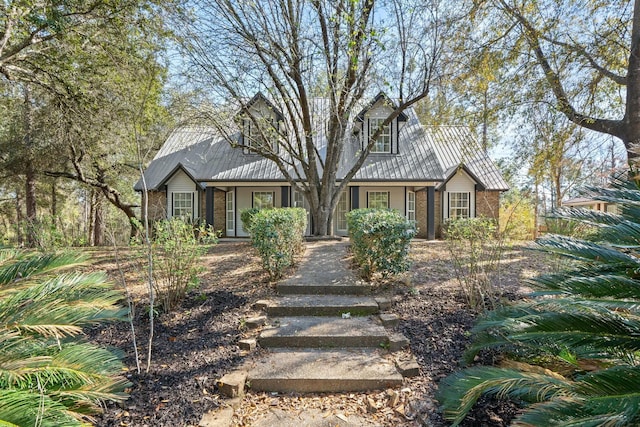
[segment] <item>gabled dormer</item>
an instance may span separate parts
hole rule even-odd
[[[244,153],[254,153],[258,150],[268,147],[272,151],[277,152],[278,148],[278,140],[282,132],[283,126],[284,118],[280,110],[259,91],[252,99],[243,106],[236,118],[240,128],[240,137],[239,144],[243,146]]]
[[[402,112],[389,123],[383,126],[384,121],[389,117],[398,109],[397,105],[383,92],[381,92],[369,102],[356,117],[356,120],[360,122],[359,131],[361,143],[363,148],[368,143],[371,136],[379,129],[381,129],[371,150],[371,154],[395,154],[399,153],[401,149],[398,137],[400,128],[408,119],[406,115]]]

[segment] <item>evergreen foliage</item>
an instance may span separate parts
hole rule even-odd
[[[580,222],[596,229],[593,240],[583,240],[564,236],[552,235],[538,241],[543,250],[572,259],[571,269],[557,273],[545,274],[529,281],[537,289],[532,299],[488,313],[474,328],[475,339],[466,356],[469,361],[480,351],[490,349],[503,351],[505,359],[499,367],[473,367],[450,376],[441,385],[438,398],[443,405],[445,417],[458,425],[481,395],[486,394],[522,402],[527,408],[516,417],[513,425],[540,426],[558,425],[567,426],[627,426],[640,424],[640,310],[640,281],[637,273],[640,269],[640,190],[629,184],[617,183],[613,189],[590,189],[593,198],[618,204],[620,214],[571,209],[559,212],[560,218]]]
[[[352,251],[365,279],[370,280],[375,273],[380,273],[384,277],[406,271],[411,267],[408,256],[411,239],[415,236],[417,230],[411,222],[394,210],[376,209],[354,209],[347,214],[347,220]]]
[[[250,228],[252,243],[257,250],[262,260],[263,267],[268,273],[272,281],[281,277],[287,267],[295,264],[295,257],[304,252],[304,235],[307,225],[307,215],[304,208],[276,208],[260,210],[254,213],[251,220],[252,224]]]
[[[83,327],[113,320],[124,320],[127,310],[117,304],[123,296],[109,285],[104,274],[98,273],[87,274],[56,271],[62,268],[69,269],[83,260],[79,256],[67,253],[29,255],[15,251],[0,250],[0,403],[0,425],[43,426],[78,426],[87,424],[89,415],[98,412],[103,401],[125,399],[126,380],[118,375],[121,370],[120,355],[79,340]]]

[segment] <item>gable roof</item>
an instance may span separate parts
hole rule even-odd
[[[281,111],[267,98],[261,93],[263,92],[259,92],[241,108],[240,113],[241,114],[250,110],[252,107],[262,101],[270,110],[274,112],[277,121],[283,121],[284,117]]]
[[[353,178],[352,182],[447,182],[461,167],[485,190],[507,190],[508,186],[495,165],[480,148],[469,129],[456,126],[423,127],[414,110],[410,108],[405,111],[406,122],[399,129],[399,152],[395,154],[370,154],[360,169]],[[215,182],[223,186],[225,182],[285,182],[285,178],[274,162],[257,154],[246,154],[240,147],[233,147],[214,127],[202,126],[192,126],[175,129],[145,171],[147,188],[159,191],[179,166],[197,183]],[[328,111],[328,102],[324,99],[318,99],[313,104],[313,111],[317,118],[315,138],[318,152],[322,158],[326,155],[325,119]],[[337,175],[338,180],[342,179],[356,160],[361,148],[359,138],[355,136],[346,144]],[[134,187],[139,192],[142,188],[140,180]],[[240,133],[237,129],[231,138],[240,138]],[[294,175],[292,166],[289,171]]]
[[[389,105],[394,111],[398,108],[395,102],[390,98],[385,93],[381,91],[356,115],[356,120],[363,121],[366,114],[369,111],[377,104],[382,101],[387,105]],[[408,118],[404,112],[400,112],[398,116],[398,121],[406,121]]]

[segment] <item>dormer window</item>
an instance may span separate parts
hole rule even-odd
[[[374,143],[371,149],[371,153],[391,153],[391,134],[390,125],[388,124],[383,126]],[[375,118],[371,118],[369,121],[369,135],[374,135],[376,131],[378,131],[380,127],[383,123],[384,119]]]
[[[260,119],[260,122],[256,123],[250,118],[245,118],[243,121],[243,129],[244,145],[254,149],[265,149],[266,146],[271,149],[275,149],[277,138],[276,131],[272,122],[272,120],[264,119]]]
[[[241,126],[241,144],[245,153],[265,151],[278,152],[278,140],[281,133],[283,118],[282,113],[262,94],[258,93],[245,105],[242,108],[237,118]]]

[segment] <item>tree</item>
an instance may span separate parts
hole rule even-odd
[[[572,122],[584,128],[616,137],[624,143],[630,164],[638,156],[636,146],[640,141],[640,1],[617,0],[612,2],[580,2],[573,0],[529,0],[522,2],[507,0],[490,0],[482,3],[476,15],[478,32],[485,44],[493,44],[521,53],[519,66],[511,67],[526,69],[532,64],[539,72],[526,74],[525,85],[535,85],[538,81],[544,83],[544,88],[553,98],[553,108]],[[503,25],[496,26],[497,21]]]
[[[545,237],[539,241],[543,249],[571,260],[571,267],[566,270],[537,277],[529,282],[536,288],[535,298],[488,313],[475,327],[474,343],[466,355],[468,362],[482,349],[502,352],[501,366],[475,366],[452,375],[440,384],[438,399],[443,405],[446,418],[458,425],[482,394],[514,399],[524,404],[512,424],[520,426],[578,425],[583,426],[626,426],[640,424],[639,340],[638,305],[640,298],[637,275],[640,234],[640,192],[635,184],[617,183],[614,189],[591,189],[589,197],[618,205],[619,214],[580,209],[563,211],[562,218],[583,223],[594,229],[593,239],[589,241],[558,236]]]
[[[0,158],[3,167],[25,180],[26,219],[31,225],[37,221],[35,192],[36,182],[46,174],[53,177],[63,177],[97,189],[100,195],[123,212],[129,219],[134,218],[136,203],[128,185],[122,186],[122,176],[138,173],[137,162],[128,160],[135,157],[135,144],[131,143],[134,116],[145,137],[160,132],[156,122],[166,118],[158,104],[165,70],[159,65],[158,56],[167,34],[158,5],[165,2],[119,0],[90,2],[82,1],[53,5],[47,3],[9,1],[0,5],[0,12],[7,12],[0,21],[0,89],[18,99],[15,94],[20,93],[24,100],[20,105],[21,117],[4,118],[13,132],[4,132],[0,123],[0,145],[6,146],[5,155]],[[33,232],[28,234],[31,245],[34,239]]]
[[[407,108],[427,96],[439,74],[447,40],[453,37],[455,24],[465,12],[463,6],[447,5],[436,0],[426,2],[406,1],[378,2],[374,0],[340,1],[311,0],[246,2],[230,0],[199,0],[193,2],[194,14],[184,21],[183,47],[192,66],[191,81],[208,89],[218,107],[209,119],[230,142],[272,160],[292,186],[304,194],[309,204],[316,236],[329,234],[333,212],[341,193],[364,162],[382,129]],[[397,108],[384,121],[355,159],[346,159],[352,166],[341,181],[337,180],[338,167],[344,159],[344,147],[351,139],[354,120],[367,101],[382,89],[397,99]],[[250,146],[233,137],[233,116],[241,109],[264,137],[278,138],[278,152],[268,145]],[[247,108],[247,103],[258,90],[264,92],[272,103],[285,117],[283,129],[261,120]],[[317,95],[325,98],[327,126],[317,122],[314,99]],[[326,139],[326,149],[322,155],[319,150],[321,135]]]

